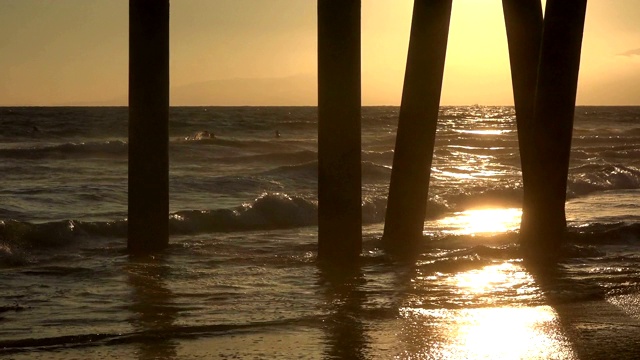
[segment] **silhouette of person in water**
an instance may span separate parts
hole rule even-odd
[[[280,138],[281,136],[279,130],[275,130],[275,136],[276,138]]]
[[[200,140],[211,139],[215,139],[215,133],[207,131],[199,131],[190,136],[186,137],[185,136],[185,140]]]

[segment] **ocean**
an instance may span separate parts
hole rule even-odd
[[[411,259],[389,257],[380,247],[399,107],[364,107],[362,111],[362,169],[363,253],[359,264],[348,271],[317,265],[317,109],[313,107],[178,107],[170,109],[170,246],[164,254],[132,259],[126,253],[127,182],[127,109],[123,107],[0,107],[0,357],[15,359],[127,358],[148,359],[233,358],[384,359],[551,359],[634,358],[640,347],[640,284],[640,107],[577,107],[567,193],[569,241],[558,265],[541,271],[526,265],[517,246],[522,192],[514,107],[448,106],[440,109],[423,243]],[[604,338],[623,347],[592,344]]]

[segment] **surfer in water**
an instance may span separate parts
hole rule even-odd
[[[276,138],[280,138],[281,136],[279,130],[275,130],[275,136]]]
[[[185,140],[200,140],[211,139],[215,139],[215,133],[207,131],[201,131],[185,138]]]

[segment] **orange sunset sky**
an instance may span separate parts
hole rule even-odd
[[[316,105],[316,0],[172,0],[171,8],[171,105]],[[37,105],[126,105],[128,60],[128,0],[0,0],[0,106]],[[454,0],[442,98],[442,105],[513,105],[506,38],[500,0]],[[639,105],[640,99],[640,0],[589,0],[587,12],[578,95],[578,105]],[[363,105],[398,105],[401,95],[413,0],[362,0],[362,61]]]

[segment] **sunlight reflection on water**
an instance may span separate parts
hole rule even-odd
[[[443,233],[453,235],[497,234],[504,232],[517,230],[519,228],[522,211],[518,208],[492,208],[490,209],[472,209],[454,213],[453,215],[436,221],[436,227],[440,229]]]

